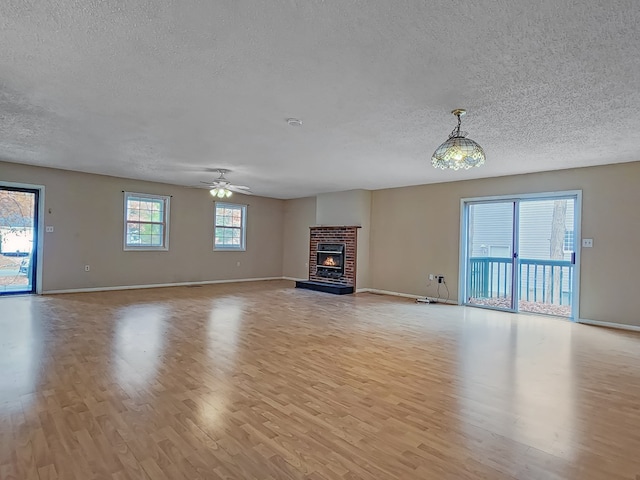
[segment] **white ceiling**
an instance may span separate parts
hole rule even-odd
[[[1,0],[0,13],[0,160],[187,185],[215,178],[211,170],[219,167],[232,169],[229,180],[248,185],[259,195],[290,198],[358,188],[372,189],[640,160],[640,2],[636,0],[429,0],[269,0],[63,0],[49,1]],[[444,172],[431,168],[430,155],[454,127],[455,119],[449,112],[454,106],[468,109],[462,128],[485,149],[488,164],[472,171]],[[302,118],[304,127],[289,127],[286,117]]]

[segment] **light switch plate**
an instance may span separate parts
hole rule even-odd
[[[592,248],[593,246],[593,239],[589,238],[586,238],[582,239],[582,247],[585,248]]]

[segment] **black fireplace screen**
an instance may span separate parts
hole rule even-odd
[[[317,274],[324,276],[332,276],[341,275],[344,271],[344,258],[345,244],[318,244],[317,255]]]

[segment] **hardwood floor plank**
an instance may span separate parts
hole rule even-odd
[[[640,480],[640,335],[570,323],[563,320],[444,305],[419,305],[403,299],[367,294],[339,296],[291,288],[290,281],[65,295],[0,298],[0,460],[0,479],[208,480],[239,479],[352,480],[360,479],[519,480]]]

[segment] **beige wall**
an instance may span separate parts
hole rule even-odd
[[[356,269],[356,289],[371,288],[370,249],[372,191],[359,189],[347,191],[322,194],[317,195],[316,208],[316,225],[337,225],[362,226],[358,231]]]
[[[309,236],[310,234],[309,227],[316,224],[316,197],[303,198],[285,201],[284,206],[283,263],[283,276],[298,279],[308,279]]]
[[[452,299],[457,299],[459,253],[460,199],[469,197],[571,190],[583,190],[582,237],[594,238],[594,248],[582,250],[580,318],[640,326],[640,311],[635,304],[640,258],[635,249],[640,239],[640,162],[598,167],[373,191],[354,191],[286,201],[252,196],[233,196],[234,201],[248,203],[247,252],[212,252],[213,200],[205,190],[0,162],[0,181],[46,185],[45,223],[55,227],[55,232],[44,236],[43,287],[45,291],[68,289],[287,276],[307,279],[309,226],[316,224],[365,224],[370,217],[370,229],[363,228],[359,234],[358,286],[419,295],[434,295],[426,287],[428,273],[441,273],[446,276]],[[172,195],[171,210],[170,252],[124,252],[122,248],[123,190]],[[91,264],[91,272],[84,272],[84,264]]]
[[[351,190],[347,191],[328,193],[317,195],[316,210],[316,225],[346,225],[350,226],[359,225],[369,221],[370,215],[371,191],[365,190]]]
[[[580,318],[640,326],[640,310],[637,305],[640,265],[640,256],[637,251],[640,244],[640,162],[523,175],[373,191],[371,243],[372,288],[419,295],[433,295],[434,291],[426,291],[428,273],[444,273],[454,301],[458,299],[458,280],[460,225],[460,199],[469,197],[572,190],[583,190],[582,219],[582,237],[594,238],[594,248],[582,249],[580,312]]]
[[[271,277],[282,276],[283,201],[261,197],[236,195],[231,198],[234,202],[248,204],[247,223],[247,252],[213,252],[213,199],[206,190],[66,171],[0,162],[0,181],[45,185],[45,224],[54,226],[55,232],[44,234],[43,279],[43,291],[82,288]],[[123,190],[142,193],[172,195],[170,225],[170,250],[166,252],[123,252]],[[91,266],[91,272],[84,272],[85,263]]]
[[[370,288],[371,281],[370,262],[370,234],[372,193],[366,190],[353,190],[349,191],[322,194],[312,197],[290,200],[285,201],[284,214],[283,275],[286,277],[308,279],[309,227],[313,225],[359,225],[358,233],[356,282],[357,288]]]

